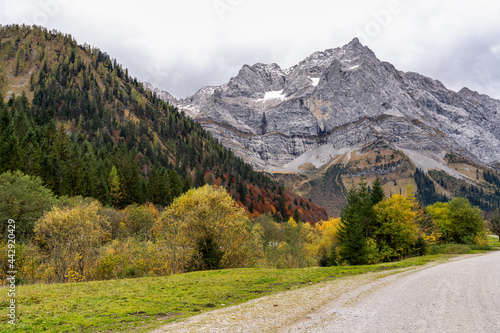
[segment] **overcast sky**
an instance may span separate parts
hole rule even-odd
[[[465,86],[500,99],[500,0],[463,1],[441,0],[353,0],[349,1],[321,0],[296,1],[274,0],[127,0],[117,1],[95,0],[0,0],[0,24],[24,23],[41,25],[72,35],[79,44],[86,43],[101,49],[129,69],[129,73],[142,81],[148,81],[180,98],[193,94],[202,86],[223,84],[236,75],[243,64],[266,63],[274,62],[286,69],[316,51],[342,46],[357,36],[363,44],[369,46],[381,60],[390,62],[401,70],[418,72],[441,81],[448,87],[457,91]]]

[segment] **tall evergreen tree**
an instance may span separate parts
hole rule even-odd
[[[379,178],[377,177],[374,182],[371,190],[370,195],[371,201],[373,206],[380,202],[381,201],[385,198],[385,193],[380,182]]]
[[[266,134],[267,122],[266,116],[264,111],[262,118],[260,128],[261,126],[261,130],[263,135]]]
[[[492,233],[497,235],[500,239],[500,212],[498,208],[496,208],[492,214],[491,218],[490,219],[490,229]]]
[[[294,211],[292,216],[294,220],[298,223],[301,222],[301,216],[299,211],[297,207]]]
[[[367,264],[367,250],[365,228],[363,221],[364,217],[361,211],[362,202],[358,190],[352,188],[349,192],[347,206],[342,209],[341,218],[338,234],[340,242],[340,255],[342,260],[352,265]]]
[[[374,225],[373,200],[371,194],[368,190],[366,182],[362,179],[357,187],[352,187],[347,198],[348,204],[342,209],[341,216],[341,220],[339,233],[340,241],[340,252],[342,260],[354,265],[367,263],[366,242],[367,237],[372,237],[374,230]]]

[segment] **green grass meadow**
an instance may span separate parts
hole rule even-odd
[[[388,271],[422,265],[431,262],[446,260],[452,256],[444,253],[411,258],[397,262],[362,266],[313,267],[296,269],[269,269],[255,268],[192,272],[170,276],[58,284],[45,284],[16,286],[17,322],[15,326],[8,323],[8,306],[10,301],[7,288],[0,288],[0,306],[1,312],[0,331],[5,332],[113,332],[132,331],[141,332],[160,326],[169,322],[219,308],[234,305],[269,294],[300,287],[309,284],[327,281],[342,277],[384,270]],[[482,250],[475,250],[460,248],[459,253],[474,253]],[[490,238],[490,246],[500,246],[497,239]],[[452,247],[451,251],[458,250]],[[439,249],[438,253],[445,250]]]
[[[395,269],[421,265],[435,260],[444,260],[446,256],[439,255],[412,258],[393,263],[386,263],[377,265],[290,269],[264,269],[256,268],[193,272],[163,277],[157,277],[61,284],[46,284],[19,286],[16,287],[17,322],[15,326],[8,323],[8,305],[10,300],[7,287],[0,289],[0,309],[2,309],[0,331],[25,332],[63,332],[144,331],[178,319],[195,315],[201,312],[237,304],[272,293],[300,287],[308,284],[375,271]]]
[[[488,245],[492,247],[493,248],[497,248],[495,249],[500,250],[500,238],[498,236],[490,235],[488,237]]]

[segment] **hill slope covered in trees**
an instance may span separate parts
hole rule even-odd
[[[193,187],[198,187],[208,183],[222,186],[251,214],[271,213],[279,220],[285,220],[297,211],[303,221],[316,221],[327,218],[326,210],[280,186],[265,174],[257,172],[221,145],[200,126],[144,88],[143,84],[130,77],[127,70],[105,53],[87,45],[79,45],[71,36],[38,27],[12,25],[0,27],[0,93],[7,98],[0,98],[0,172],[19,170],[31,175],[40,176],[46,186],[59,196],[81,195],[96,198],[104,204],[121,208],[133,203],[151,202],[157,205],[167,206],[182,193]]]

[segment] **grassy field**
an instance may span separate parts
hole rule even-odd
[[[8,323],[8,290],[4,288],[0,289],[0,303],[1,313],[0,331],[7,332],[94,332],[145,331],[177,319],[192,316],[202,312],[237,304],[272,293],[300,287],[304,285],[369,272],[418,266],[434,261],[444,261],[451,256],[441,254],[407,259],[399,262],[365,266],[327,267],[323,268],[316,267],[297,269],[235,269],[195,272],[162,277],[157,277],[60,284],[17,286],[16,291],[18,308],[17,313],[18,322],[14,327]]]
[[[496,250],[500,250],[500,238],[498,236],[490,235],[488,237],[488,245],[492,247],[498,249]]]

